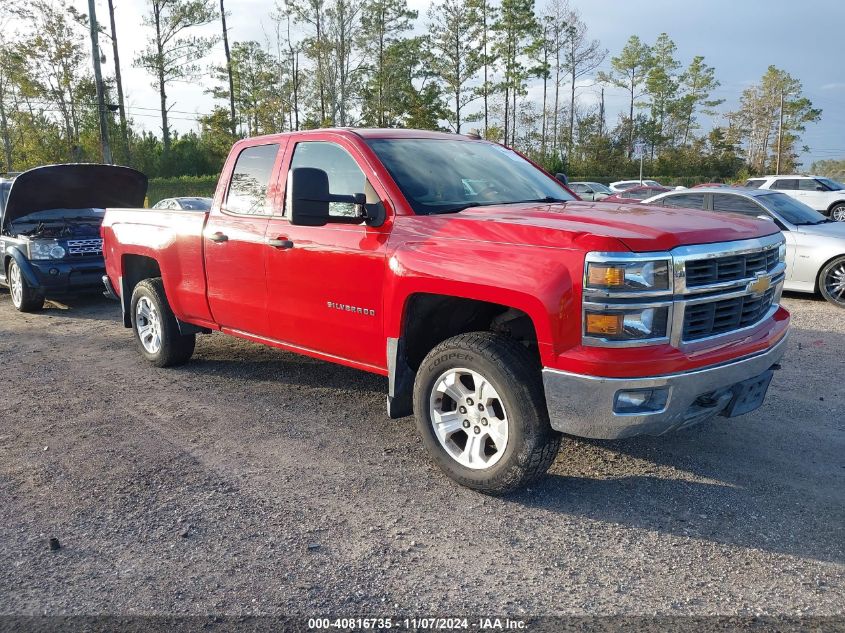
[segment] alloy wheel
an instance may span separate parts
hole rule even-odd
[[[145,350],[151,354],[157,354],[161,348],[161,325],[159,315],[155,307],[147,297],[141,297],[138,301],[136,307],[136,327],[139,338]]]
[[[824,279],[825,289],[830,297],[839,304],[845,304],[845,260],[841,260],[828,271]]]
[[[458,368],[445,371],[436,380],[430,396],[429,409],[430,418],[436,437],[449,456],[461,465],[471,469],[483,469],[491,467],[501,459],[507,446],[509,433],[509,421],[501,398],[491,383],[479,373],[470,369]]]
[[[13,304],[17,309],[21,306],[23,299],[23,281],[20,269],[16,263],[12,262],[9,268],[10,288]]]
[[[841,222],[845,222],[845,205],[838,205],[832,209],[831,215],[831,219],[835,221]]]

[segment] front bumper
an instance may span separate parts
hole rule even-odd
[[[47,294],[60,294],[96,290],[102,286],[102,277],[105,273],[105,264],[102,258],[83,260],[69,262],[65,260],[30,260],[30,264],[40,289]]]
[[[600,439],[615,439],[645,434],[658,435],[704,421],[725,412],[731,401],[731,388],[737,384],[762,374],[778,363],[785,351],[787,339],[785,335],[779,342],[764,352],[729,363],[688,372],[660,376],[636,378],[606,378],[582,375],[547,368],[542,371],[547,405],[552,427],[559,431],[576,436]],[[622,391],[637,391],[657,389],[666,396],[665,405],[654,411],[642,411],[635,413],[619,413],[615,411],[618,393]]]

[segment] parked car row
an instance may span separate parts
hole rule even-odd
[[[818,176],[783,175],[749,179],[745,184],[746,188],[780,191],[789,196],[802,202],[813,209],[825,215],[829,216],[832,220],[841,222],[845,221],[845,185],[832,179]]]
[[[735,187],[722,183],[702,183],[690,188],[669,189],[652,180],[630,180],[611,183],[609,187],[593,182],[571,182],[568,186],[583,199],[608,203],[640,204],[695,209],[737,214],[774,221],[784,234],[787,246],[787,270],[784,289],[798,292],[819,293],[827,300],[840,307],[845,307],[845,185],[829,178],[814,176],[784,175],[748,179],[744,187]],[[599,193],[601,188],[609,190],[611,194]]]
[[[785,290],[820,294],[828,301],[845,309],[845,222],[835,222],[801,202],[781,192],[765,188],[734,188],[714,187],[683,191],[664,192],[644,200],[644,204],[687,209],[702,209],[720,213],[773,220],[783,233],[787,244]]]
[[[845,222],[845,184],[829,178],[812,175],[771,175],[762,177],[748,179],[744,186],[748,188],[780,191],[835,221]],[[622,202],[642,201],[669,189],[653,179],[612,181],[609,186],[594,182],[581,181],[568,183],[569,188],[583,200],[593,201]],[[725,188],[731,186],[725,183],[708,182],[694,185],[690,188]]]

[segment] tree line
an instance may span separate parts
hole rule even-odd
[[[551,170],[583,175],[627,175],[635,172],[634,145],[644,147],[648,173],[725,179],[797,168],[801,132],[822,115],[803,94],[800,80],[773,66],[741,94],[737,111],[724,112],[717,72],[700,54],[683,61],[670,35],[663,33],[650,43],[633,34],[620,51],[611,53],[592,37],[578,10],[563,0],[435,0],[422,16],[408,7],[406,0],[278,0],[267,16],[265,41],[229,41],[226,0],[146,0],[145,46],[129,63],[145,70],[160,98],[154,107],[127,107],[120,69],[121,59],[112,3],[108,0],[109,19],[101,21],[101,47],[113,55],[105,86],[111,144],[117,162],[132,165],[155,177],[216,173],[233,141],[244,136],[332,126],[406,127],[477,133],[518,149]],[[3,142],[2,171],[19,170],[43,163],[101,160],[96,93],[87,38],[88,18],[65,0],[32,0],[2,4],[0,26],[6,36],[0,44],[0,133]],[[176,110],[168,93],[176,82],[203,80],[210,106],[201,117]],[[626,110],[613,117],[605,109],[605,92],[613,90],[625,94]],[[178,135],[173,129],[174,118],[196,120],[196,131]],[[218,46],[225,52],[222,65],[205,61]],[[157,119],[159,134],[143,131],[140,124]],[[217,24],[219,36],[209,36],[207,26]]]

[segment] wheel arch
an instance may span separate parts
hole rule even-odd
[[[426,292],[415,292],[408,295],[405,299],[396,336],[387,338],[388,379],[388,414],[394,418],[412,414],[412,394],[414,377],[422,361],[428,352],[440,343],[454,336],[475,331],[490,331],[505,335],[523,344],[530,352],[538,367],[542,365],[537,325],[529,312],[523,308],[487,300],[457,295]]]
[[[11,262],[13,259],[18,266],[24,279],[30,288],[38,288],[41,286],[33,269],[25,255],[17,245],[9,245],[3,256],[3,270],[8,282],[8,270]]]
[[[159,262],[154,258],[147,255],[125,254],[121,256],[121,275],[119,279],[122,312],[124,327],[131,328],[131,304],[132,294],[137,284],[144,280],[161,276],[161,268]]]
[[[832,212],[833,208],[839,205],[845,205],[845,198],[834,201],[827,207],[828,215]]]
[[[815,280],[815,293],[820,293],[821,287],[821,278],[822,274],[827,266],[836,260],[841,258],[845,258],[845,252],[841,252],[830,257],[822,263],[818,270]]]

